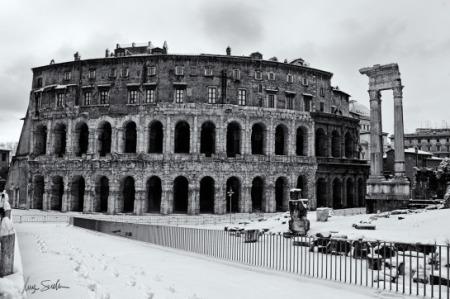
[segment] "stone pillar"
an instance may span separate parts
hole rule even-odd
[[[167,183],[164,183],[164,179],[163,181],[161,199],[161,206],[160,210],[161,214],[171,214],[173,211],[173,193],[172,186]]]
[[[200,152],[200,137],[198,125],[198,118],[199,117],[195,116],[193,118],[193,123],[191,127],[191,131],[190,148],[190,153],[196,154]]]
[[[404,143],[404,126],[403,117],[402,94],[402,90],[403,86],[399,85],[393,89],[394,101],[394,134],[395,142],[394,140],[395,154],[395,163],[394,168],[396,177],[405,177],[405,166]]]
[[[53,147],[54,131],[52,126],[52,122],[50,121],[51,120],[47,121],[47,131],[46,150],[46,155],[51,155],[55,152],[53,152]]]
[[[90,213],[95,211],[95,206],[94,208],[95,202],[94,193],[91,188],[90,186],[86,186],[84,197],[83,212],[86,213]]]
[[[247,213],[251,212],[252,208],[251,191],[251,186],[247,185],[249,184],[245,184],[242,186],[241,195],[241,200],[239,210],[239,212],[246,213]]]
[[[382,177],[383,163],[383,144],[382,127],[381,104],[381,96],[379,90],[369,90],[370,100],[370,126],[371,124],[370,133],[370,165],[371,177],[376,178]]]
[[[224,124],[224,120],[223,116],[221,116],[216,129],[216,144],[217,148],[216,149],[216,153],[220,156],[225,156],[226,154],[226,125]]]
[[[118,207],[119,197],[120,199],[119,193],[119,189],[117,185],[118,184],[110,184],[110,189],[108,198],[107,213],[108,214],[114,214],[118,212],[119,211]]]
[[[117,152],[120,153],[124,153],[125,149],[124,134],[124,129],[122,128],[117,128]]]
[[[143,140],[144,144],[142,148],[144,153],[148,153],[149,149],[149,143],[150,141],[149,136],[150,130],[148,126],[145,126],[144,131],[144,136]]]
[[[45,177],[44,180],[44,187],[43,200],[43,204],[42,208],[44,211],[49,210],[50,210],[51,206],[51,195],[52,185],[52,181],[50,177]]]
[[[64,187],[64,193],[62,199],[62,204],[61,211],[64,212],[70,211],[71,205],[71,199],[72,201],[71,194],[71,184],[72,178],[70,177],[64,177],[63,181]]]
[[[189,215],[195,215],[199,214],[200,209],[199,192],[199,187],[197,186],[189,185],[188,200],[188,211],[187,211]]]
[[[137,127],[137,141],[136,152],[139,153],[144,153],[146,152],[145,147],[145,132],[146,130],[144,126],[140,125],[141,126]]]
[[[223,185],[224,184],[217,184],[216,190],[215,191],[214,212],[216,214],[224,214],[226,211],[225,207],[226,205],[225,189]]]
[[[267,134],[266,138],[267,142],[267,150],[266,154],[269,156],[270,156],[274,155],[275,149],[274,151],[275,144],[274,140],[275,140],[274,136],[273,119],[271,118],[270,117],[269,126],[267,129]]]
[[[137,215],[142,215],[145,211],[145,190],[139,189],[137,189],[135,193],[134,212]]]
[[[265,191],[266,195],[266,199],[265,203],[264,212],[269,213],[274,212],[276,211],[275,192],[275,187],[273,182],[272,181],[266,185],[266,189]]]
[[[68,119],[66,129],[66,151],[65,155],[69,157],[73,157],[71,156],[75,155],[74,150],[74,144],[72,144],[78,141],[76,139],[75,141],[73,136],[75,135],[73,125],[73,121],[70,119]]]
[[[96,141],[97,141],[96,137],[97,133],[96,131],[96,127],[89,127],[89,132],[88,145],[88,149],[87,154],[97,155],[97,145]]]
[[[169,154],[170,154],[174,153],[174,149],[172,145],[172,139],[171,135],[172,129],[171,119],[170,116],[167,116],[166,123],[166,128],[164,131],[164,138],[165,142],[164,143],[165,147],[163,152]]]

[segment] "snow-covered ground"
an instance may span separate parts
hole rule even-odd
[[[155,298],[246,298],[288,298],[292,297],[321,298],[329,297],[338,298],[402,298],[403,296],[371,289],[312,279],[294,275],[260,269],[216,260],[180,251],[164,248],[141,242],[103,234],[74,227],[62,223],[42,224],[23,223],[15,225],[19,236],[25,275],[29,298]]]
[[[373,214],[368,214],[349,216],[333,216],[326,222],[317,222],[315,212],[308,212],[308,218],[311,223],[311,229],[309,234],[313,235],[319,232],[334,232],[340,235],[345,235],[351,239],[357,239],[362,238],[370,240],[375,240],[434,244],[436,243],[444,245],[450,243],[450,209],[442,209],[440,210],[418,210],[415,212],[407,214],[391,215],[384,213],[385,217],[377,217]],[[235,222],[231,225],[225,225],[221,224],[201,226],[205,228],[222,230],[225,226],[249,229],[267,229],[271,232],[284,232],[288,231],[289,212],[281,215],[276,215],[266,220],[243,221]],[[361,221],[369,221],[376,226],[376,230],[357,230],[352,225]]]

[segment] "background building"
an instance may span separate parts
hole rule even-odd
[[[440,157],[450,157],[450,129],[446,128],[439,129],[423,128],[418,128],[415,133],[404,134],[405,147],[409,147],[413,148],[416,147],[420,150],[431,152],[434,155]]]
[[[332,206],[338,208],[364,205],[365,183],[368,173],[368,164],[358,159],[359,121],[349,116],[349,95],[331,87],[331,73],[306,66],[301,58],[282,64],[275,59],[263,60],[262,54],[256,52],[248,56],[232,56],[228,47],[225,55],[187,55],[167,54],[167,44],[160,48],[149,45],[117,46],[113,54],[106,50],[104,58],[82,60],[77,52],[72,61],[34,68],[31,96],[18,147],[9,176],[7,186],[15,206],[51,210],[140,214],[150,212],[195,214],[200,213],[251,212],[256,211],[271,212],[288,210],[289,188],[297,187],[303,190],[303,197],[311,198],[311,206]]]
[[[9,168],[10,160],[10,151],[5,149],[0,149],[0,191],[3,191],[5,186]]]

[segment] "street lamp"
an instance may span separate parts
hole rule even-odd
[[[234,193],[231,187],[232,186],[230,186],[227,192],[227,196],[229,196],[229,206],[230,220],[230,224],[232,223],[231,219],[232,211],[232,197]]]

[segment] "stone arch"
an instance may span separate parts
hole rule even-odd
[[[275,145],[275,155],[287,155],[288,153],[288,129],[285,125],[281,124],[279,124],[275,129],[275,139],[274,137]]]
[[[213,178],[209,176],[208,176],[201,178],[200,185],[200,213],[214,213],[215,190],[215,182]]]
[[[238,122],[234,121],[228,124],[227,129],[227,143],[226,145],[227,157],[236,157],[236,156],[241,154],[241,126]]]
[[[110,123],[106,121],[104,121],[99,124],[97,131],[98,133],[98,150],[99,156],[103,157],[107,154],[111,153],[112,135],[112,128]]]
[[[323,178],[319,178],[316,183],[316,191],[317,203],[317,207],[326,207],[328,206],[327,201],[327,181]]]
[[[129,121],[124,124],[124,134],[123,138],[124,144],[124,153],[136,153],[137,147],[137,130],[136,123],[133,121]]]
[[[159,121],[154,121],[149,124],[149,133],[148,131],[149,136],[148,153],[162,153],[163,151],[164,132],[162,123]]]
[[[188,209],[189,193],[189,183],[187,178],[183,176],[179,176],[175,178],[173,185],[173,211],[176,213],[187,213]]]
[[[211,157],[211,155],[215,153],[216,135],[216,127],[214,123],[210,121],[207,121],[202,124],[201,128],[200,145],[200,153],[204,153],[206,157]]]
[[[255,212],[261,212],[264,210],[265,204],[265,185],[263,177],[257,176],[252,181],[251,193],[252,207],[252,211]]]
[[[315,139],[315,152],[317,157],[327,157],[328,155],[327,136],[325,132],[322,128],[320,128],[316,130]]]
[[[120,201],[121,207],[122,212],[127,213],[133,213],[134,211],[135,196],[136,192],[135,187],[135,181],[133,177],[131,176],[127,176],[122,179],[120,189],[120,195],[121,199]]]
[[[190,128],[189,124],[185,121],[180,121],[175,125],[174,144],[174,152],[177,153],[189,153],[190,151]]]
[[[46,154],[47,144],[47,127],[41,124],[36,127],[36,129],[34,135],[34,154],[37,156]]]
[[[252,126],[251,141],[251,150],[253,155],[264,155],[266,151],[265,152],[266,146],[266,128],[264,124],[262,123],[256,123]]]
[[[162,183],[161,179],[157,176],[152,176],[147,180],[146,187],[146,193],[147,203],[146,212],[157,212],[159,213],[161,209],[162,187]]]
[[[289,193],[289,186],[288,181],[286,177],[278,177],[276,181],[275,182],[275,195],[276,211],[279,212],[285,211],[288,209]]]
[[[331,137],[331,149],[332,157],[336,158],[340,158],[341,156],[341,139],[340,135],[337,130],[333,130]]]
[[[348,178],[346,182],[346,207],[349,208],[353,208],[354,206],[354,205],[355,191],[354,193],[355,186],[354,182],[352,178]]]
[[[53,133],[54,139],[53,146],[53,150],[54,154],[58,157],[63,157],[66,153],[66,149],[67,129],[65,124],[63,123],[57,123],[54,128]]]
[[[84,178],[81,176],[75,176],[72,178],[70,190],[71,192],[71,198],[69,206],[69,211],[74,211],[83,212],[84,205],[85,189],[86,186]]]
[[[231,176],[226,182],[226,210],[228,213],[231,212],[239,212],[239,208],[241,197],[241,184],[240,179],[234,176]],[[231,190],[233,193],[230,198],[229,193]],[[230,208],[230,203],[231,205],[231,211]]]
[[[308,152],[308,139],[307,137],[308,133],[308,129],[302,126],[301,126],[297,128],[296,133],[296,155],[299,156],[306,156]]]
[[[307,180],[304,175],[299,175],[297,178],[296,188],[302,189],[301,190],[301,198],[308,198],[308,195]]]
[[[95,196],[94,211],[97,212],[106,212],[108,211],[108,207],[109,187],[109,179],[105,176],[98,176],[96,179],[94,193],[95,191]]]
[[[343,207],[342,202],[342,195],[343,191],[342,184],[341,180],[339,178],[335,178],[332,183],[333,204],[333,206],[334,209],[339,209]]]
[[[64,181],[63,177],[59,176],[52,177],[51,185],[52,183],[51,190],[50,209],[52,210],[56,210],[61,211],[62,209],[62,205],[64,193]]]
[[[74,151],[76,156],[81,157],[82,155],[87,153],[89,145],[89,129],[86,123],[82,121],[76,124],[74,134],[75,138]]]
[[[45,190],[45,180],[43,176],[41,175],[35,175],[33,179],[33,197],[32,208],[35,209],[43,209],[43,198]]]
[[[348,158],[353,158],[354,156],[354,150],[355,146],[354,144],[354,140],[350,132],[347,132],[345,135],[345,157]]]
[[[359,208],[360,207],[364,207],[365,205],[365,183],[363,179],[364,178],[359,178],[357,183],[358,191],[358,200],[357,200]]]

